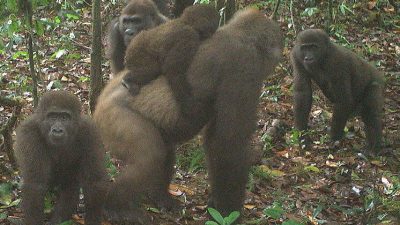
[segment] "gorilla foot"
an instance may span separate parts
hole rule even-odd
[[[182,209],[182,208],[181,204],[179,200],[175,199],[169,194],[168,193],[166,194],[162,193],[164,194],[149,194],[149,197],[152,202],[156,205],[156,207],[162,210],[169,211],[178,211]]]
[[[105,218],[106,218],[111,222],[120,225],[147,225],[151,224],[151,221],[149,217],[143,210],[139,209],[106,209],[105,212]]]

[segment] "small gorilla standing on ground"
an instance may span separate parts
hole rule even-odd
[[[172,88],[176,87],[177,97],[183,94],[178,91],[189,85],[182,83],[185,79],[185,73],[202,41],[210,37],[217,30],[219,22],[219,17],[216,10],[211,5],[194,5],[185,9],[181,17],[177,19],[171,20],[153,29],[142,32],[134,38],[128,47],[126,53],[126,59],[125,64],[128,71],[124,76],[123,83],[129,90],[132,95],[138,94],[140,87],[147,84],[159,76],[162,75],[166,76],[171,84]]]
[[[115,157],[126,162],[126,166],[115,180],[106,205],[108,215],[115,221],[136,221],[142,216],[132,200],[141,195],[147,196],[159,207],[171,208],[175,206],[173,199],[167,192],[174,170],[176,144],[190,139],[206,125],[205,144],[212,192],[209,203],[225,215],[236,210],[241,211],[243,204],[248,173],[249,141],[256,127],[256,110],[263,79],[272,72],[281,57],[283,41],[279,25],[269,19],[262,13],[254,9],[247,9],[236,13],[232,20],[201,45],[186,74],[191,92],[186,99],[178,100],[167,78],[162,75],[143,87],[137,95],[131,95],[121,83],[125,70],[106,86],[99,98],[94,115],[94,120],[101,130],[105,145]],[[184,104],[187,109],[184,116],[181,109]],[[180,123],[182,119],[190,121],[187,123]],[[195,110],[191,111],[190,106],[194,106]]]
[[[126,49],[132,39],[140,32],[157,26],[167,21],[168,19],[160,13],[157,7],[152,0],[130,0],[127,5],[122,11],[120,16],[112,21],[111,24],[108,36],[108,43],[107,54],[110,59],[111,71],[114,75],[124,69],[124,61]]]
[[[312,98],[312,92],[311,81],[314,80],[324,94],[333,104],[333,115],[331,127],[331,137],[334,141],[342,138],[344,134],[344,128],[349,117],[355,114],[360,115],[365,125],[366,135],[369,153],[375,153],[381,146],[382,129],[383,91],[383,87],[384,83],[382,74],[365,61],[349,50],[333,43],[329,40],[329,36],[323,31],[318,29],[310,29],[299,33],[291,55],[292,64],[294,68],[294,103],[295,127],[300,130],[306,130],[308,127],[308,119],[311,108]]]
[[[104,164],[104,152],[101,140],[95,129],[94,124],[89,120],[80,116],[81,105],[77,97],[65,91],[47,92],[41,99],[35,113],[22,123],[17,130],[15,149],[16,156],[24,182],[22,188],[22,209],[25,215],[24,225],[35,225],[44,224],[44,196],[50,188],[56,188],[59,193],[54,212],[49,224],[55,225],[70,219],[78,204],[80,187],[83,188],[86,209],[85,224],[97,225],[101,224],[103,202],[106,194],[106,185],[107,179]]]

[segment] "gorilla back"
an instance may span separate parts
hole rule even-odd
[[[250,137],[255,128],[257,104],[262,80],[272,72],[280,58],[282,47],[282,37],[278,24],[269,20],[260,11],[249,9],[237,13],[228,25],[218,31],[201,46],[188,70],[187,79],[191,83],[189,97],[178,101],[169,83],[163,74],[143,87],[137,95],[132,95],[121,84],[124,71],[108,84],[99,98],[94,116],[95,122],[99,125],[106,147],[117,157],[125,161],[127,165],[117,179],[113,188],[115,194],[110,195],[106,207],[109,215],[115,215],[115,220],[137,220],[132,215],[137,215],[137,209],[126,204],[138,195],[145,194],[160,207],[173,208],[176,204],[168,193],[168,186],[172,176],[175,159],[175,145],[179,142],[195,136],[206,123],[205,144],[212,192],[209,203],[225,215],[234,210],[242,210],[249,165],[247,161]],[[180,123],[183,113],[190,123]],[[202,122],[196,121],[200,116]],[[185,137],[179,134],[186,133]]]

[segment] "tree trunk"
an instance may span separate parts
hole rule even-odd
[[[28,26],[28,34],[27,32],[28,40],[28,46],[29,60],[29,64],[30,72],[33,84],[32,85],[32,93],[34,101],[34,107],[36,107],[38,103],[38,95],[37,90],[38,82],[37,75],[35,69],[33,53],[33,35],[32,28],[33,30],[32,10],[32,6],[31,1],[25,0],[27,1],[23,1],[23,6],[24,12]]]
[[[271,18],[276,21],[277,19],[277,12],[279,8],[281,1],[282,0],[277,0],[275,4],[274,10],[272,15]]]
[[[93,0],[92,9],[92,41],[91,58],[90,91],[90,97],[89,104],[91,112],[93,112],[95,108],[97,99],[103,87],[103,81],[101,69],[102,58],[101,54],[102,50],[101,35],[102,35],[101,26],[101,17],[100,0]]]

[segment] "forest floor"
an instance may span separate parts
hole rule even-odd
[[[334,5],[336,14],[331,36],[335,42],[345,45],[376,65],[378,69],[384,72],[386,80],[383,124],[384,148],[390,154],[369,159],[362,154],[365,141],[362,122],[356,117],[348,122],[346,138],[333,148],[328,135],[329,122],[332,114],[331,105],[319,90],[314,98],[310,121],[313,144],[310,148],[302,149],[298,139],[298,133],[293,128],[292,86],[293,78],[289,56],[296,34],[302,29],[323,27],[325,15],[326,3],[316,4],[314,14],[301,14],[311,7],[298,2],[290,11],[289,1],[283,1],[279,11],[278,20],[285,35],[284,59],[276,69],[274,75],[266,79],[263,86],[263,93],[260,98],[258,128],[253,140],[254,164],[250,172],[242,224],[400,224],[400,41],[400,18],[390,5],[373,5],[378,1],[361,1],[341,12],[342,6]],[[40,59],[40,93],[50,89],[67,89],[79,95],[87,112],[88,102],[90,63],[90,9],[83,9],[81,19],[67,23],[50,34],[38,37],[38,48]],[[207,175],[201,143],[201,135],[178,148],[176,174],[172,182],[170,192],[180,200],[184,209],[175,213],[167,213],[151,208],[147,213],[155,220],[154,224],[203,224],[207,219]],[[23,42],[12,47],[11,53],[0,54],[1,96],[21,96],[26,104],[22,110],[23,117],[32,113],[32,100],[27,59],[14,56],[17,51],[26,51],[26,46]],[[18,224],[22,215],[18,206],[21,197],[19,172],[12,168],[10,161],[4,151],[0,151],[0,224]],[[12,115],[12,108],[0,106],[0,123],[4,124]],[[258,3],[252,0],[243,5],[257,5],[271,15],[272,2]],[[103,13],[104,26],[108,23],[109,19],[117,14],[114,7],[109,8],[105,7]],[[281,124],[275,137],[267,136],[274,120],[279,120]],[[109,73],[109,62],[104,62],[103,71],[107,80]],[[82,224],[81,215],[76,215],[74,222]],[[73,41],[64,39],[73,32],[75,36]],[[111,173],[116,167],[110,166]]]

